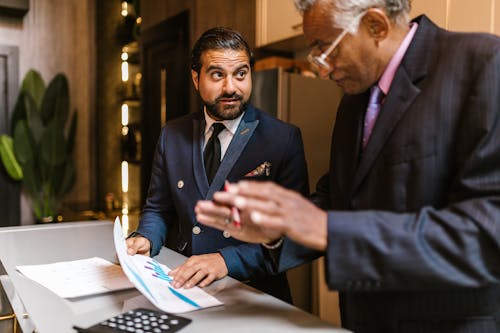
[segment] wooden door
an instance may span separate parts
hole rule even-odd
[[[185,11],[144,31],[142,35],[142,62],[143,66],[142,89],[142,145],[141,196],[144,203],[149,185],[152,161],[156,145],[161,129],[167,121],[186,114],[190,112],[190,103],[189,36],[189,12]]]

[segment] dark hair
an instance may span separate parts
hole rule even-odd
[[[251,68],[253,68],[254,62],[254,55],[248,44],[239,32],[229,28],[219,27],[215,27],[204,32],[195,43],[191,55],[191,69],[199,73],[202,67],[201,60],[201,55],[208,50],[219,50],[224,49],[241,50],[246,52],[248,56]]]

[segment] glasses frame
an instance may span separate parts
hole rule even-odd
[[[330,45],[326,50],[319,55],[314,55],[316,50],[319,46],[315,46],[308,54],[307,59],[311,65],[313,65],[316,69],[320,70],[331,71],[332,67],[327,59],[334,50],[347,34],[348,30],[344,29],[341,33]]]
[[[352,29],[343,29],[339,35],[330,45],[327,50],[326,50],[319,55],[315,55],[315,50],[319,47],[316,46],[310,51],[307,57],[308,62],[318,71],[322,70],[331,72],[333,69],[331,65],[327,60],[330,55],[340,43],[343,39],[350,31]],[[356,18],[351,25],[358,25],[361,18],[366,14],[368,10],[365,10],[359,14]]]

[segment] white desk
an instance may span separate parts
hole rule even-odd
[[[40,333],[59,333],[75,332],[71,326],[88,327],[109,317],[139,306],[154,308],[137,290],[130,290],[70,300],[60,298],[45,288],[18,273],[14,267],[18,265],[38,264],[80,259],[98,256],[115,262],[114,244],[112,234],[113,223],[106,221],[81,222],[17,227],[0,228],[0,260],[7,274],[0,277],[0,281],[7,291],[7,295],[14,309],[24,333],[31,333],[35,329]],[[337,333],[349,331],[336,328],[312,315],[228,277],[214,283],[205,290],[225,303],[225,305],[183,314],[180,315],[193,319],[192,323],[182,330],[183,333],[198,332],[234,333],[255,332],[324,332]],[[164,247],[156,259],[172,268],[183,262],[184,257]]]

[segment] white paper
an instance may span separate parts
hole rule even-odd
[[[71,298],[91,295],[130,288],[134,287],[126,277],[119,265],[114,264],[102,258],[95,257],[86,259],[72,261],[60,262],[50,264],[17,266],[16,269],[22,274],[47,288],[62,298]]]
[[[200,288],[196,287],[189,289],[174,289],[170,284],[171,278],[168,274],[170,268],[147,256],[137,254],[133,256],[128,255],[125,239],[122,230],[119,219],[116,217],[114,228],[114,237],[116,252],[121,264],[123,270],[129,279],[142,294],[151,301],[151,303],[163,311],[173,313],[181,313],[200,309],[208,307],[222,305],[223,303],[207,293]]]

